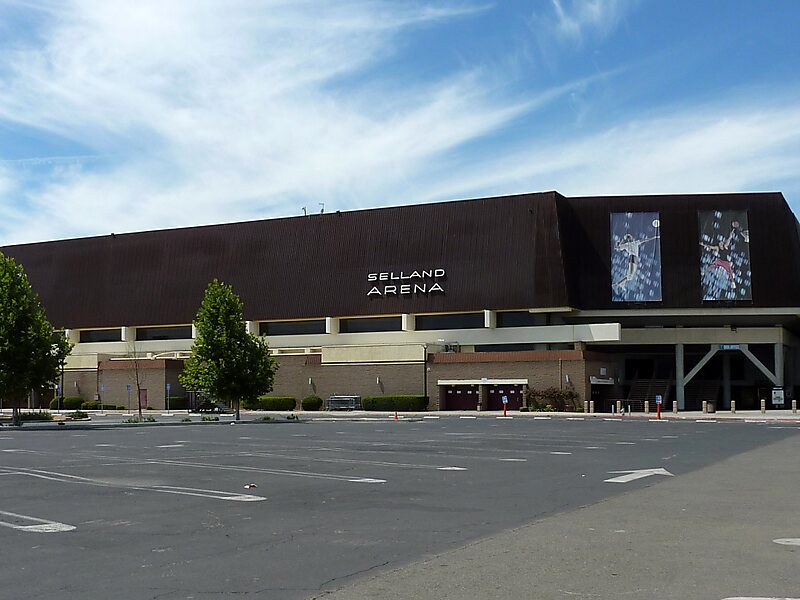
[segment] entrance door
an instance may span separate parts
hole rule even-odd
[[[446,386],[445,397],[444,410],[475,410],[480,402],[479,391],[479,386],[475,385],[452,385]]]
[[[503,404],[502,399],[505,395],[508,400],[507,409],[516,411],[522,406],[523,400],[523,386],[518,384],[509,385],[508,383],[501,385],[490,385],[488,388],[488,410],[503,410]]]

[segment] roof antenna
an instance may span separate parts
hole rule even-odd
[[[321,202],[318,204],[322,207],[321,208],[320,214],[324,214],[325,203]]]
[[[304,215],[304,216],[308,216],[307,215],[306,207],[304,205],[302,208]]]

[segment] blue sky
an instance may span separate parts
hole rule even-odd
[[[157,0],[0,0],[0,245],[72,237],[302,214],[302,206],[310,212],[342,210],[555,189],[567,195],[781,190],[796,212],[800,207],[800,1],[521,0],[416,2],[396,0]]]

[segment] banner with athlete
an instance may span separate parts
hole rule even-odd
[[[747,211],[726,210],[722,211],[699,211],[699,223],[701,260],[700,271],[703,300],[719,300],[728,301],[752,299],[751,288],[751,269],[749,243],[749,228]]]
[[[662,300],[662,273],[660,238],[660,218],[658,212],[639,212],[635,213],[611,213],[611,282],[612,302],[645,302]]]

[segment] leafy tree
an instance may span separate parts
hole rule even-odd
[[[25,397],[29,390],[47,388],[56,378],[73,345],[63,335],[56,332],[46,316],[44,309],[32,288],[22,266],[0,252],[0,330],[0,400],[19,400]]]
[[[192,349],[192,356],[186,361],[183,372],[179,377],[181,384],[188,390],[202,391],[215,398],[228,402],[235,402],[237,421],[240,417],[240,401],[245,400],[255,400],[258,396],[271,391],[277,364],[269,354],[268,344],[265,340],[246,331],[243,314],[243,303],[230,286],[215,279],[207,288],[195,321],[197,337]]]

